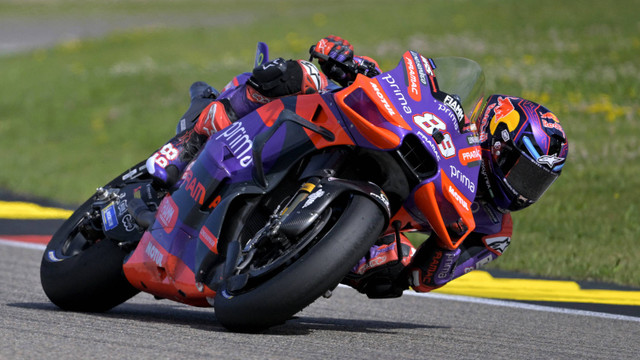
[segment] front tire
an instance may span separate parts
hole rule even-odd
[[[62,309],[66,310],[88,312],[101,312],[109,310],[136,295],[139,291],[129,284],[124,275],[122,269],[124,257],[129,253],[123,250],[112,241],[107,239],[101,239],[95,232],[90,234],[80,231],[80,225],[86,218],[86,213],[92,211],[93,197],[79,207],[63,224],[56,232],[47,246],[41,262],[40,274],[42,287],[48,298],[56,305]]]
[[[254,332],[282,323],[337,285],[353,266],[372,245],[384,228],[385,217],[381,209],[373,200],[361,195],[353,195],[336,222],[325,225],[329,228],[321,239],[303,255],[292,264],[282,271],[257,287],[243,293],[230,295],[224,287],[219,290],[214,303],[216,317],[222,325],[233,331]]]

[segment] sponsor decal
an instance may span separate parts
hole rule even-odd
[[[454,166],[450,164],[450,175],[451,177],[456,179],[463,185],[472,192],[475,192],[476,187],[475,183],[468,178],[465,174]]]
[[[546,113],[540,115],[541,117],[541,122],[544,127],[549,128],[555,129],[561,132],[564,138],[566,138],[566,136],[563,128],[560,124],[558,119],[557,118],[554,114],[550,112],[546,112]]]
[[[218,251],[217,246],[218,240],[211,232],[206,226],[203,226],[200,231],[199,236],[200,239],[213,253],[218,254]]]
[[[494,115],[490,123],[490,132],[492,135],[496,133],[495,132],[497,125],[504,122],[507,126],[510,132],[515,130],[520,121],[520,116],[513,105],[511,101],[508,97],[498,97],[498,106],[494,110]]]
[[[466,139],[468,144],[473,146],[481,144],[480,143],[480,137],[476,135],[468,135]]]
[[[551,112],[547,112],[543,114],[540,114],[541,118],[544,119],[549,120],[553,120],[554,123],[559,123],[559,121],[555,115]]]
[[[383,203],[389,212],[390,209],[390,206],[389,201],[385,194],[383,193],[379,193],[381,194],[371,192],[369,195],[377,199]]]
[[[480,127],[482,129],[487,129],[487,125],[489,121],[489,115],[496,105],[497,104],[493,103],[488,106],[484,112],[484,115],[481,122]],[[481,143],[486,141],[488,137],[488,133],[486,131],[482,131],[480,134],[479,142]]]
[[[124,199],[119,202],[118,202],[117,206],[118,210],[118,214],[121,216],[126,213],[128,212],[127,204],[127,200],[125,199]]]
[[[101,212],[103,225],[105,231],[108,231],[114,228],[118,225],[118,221],[116,213],[115,203],[111,202],[107,207],[103,208]]]
[[[505,129],[501,132],[501,136],[503,140],[504,141],[506,142],[510,140],[510,132]]]
[[[417,70],[413,58],[409,56],[405,53],[403,57],[405,64],[406,73],[407,77],[407,88],[409,95],[413,100],[417,101],[421,101],[421,93]]]
[[[499,216],[500,216],[494,208],[488,204],[483,202],[481,205],[485,213],[493,224],[497,224],[501,221]]]
[[[490,254],[489,255],[482,259],[477,262],[475,267],[477,268],[475,269],[479,269],[483,267],[493,261],[496,255]]]
[[[384,107],[387,112],[392,116],[396,114],[396,112],[391,105],[384,94],[382,92],[375,82],[372,82],[371,84],[377,96],[380,100]]]
[[[484,242],[486,246],[492,249],[501,255],[506,249],[510,244],[510,237],[503,236],[500,236],[496,237],[487,237],[483,238],[483,242]]]
[[[438,273],[437,277],[440,279],[446,279],[450,277],[450,271],[451,273],[452,268],[458,257],[458,252],[448,252],[445,254],[445,258],[442,263],[442,268]]]
[[[160,223],[165,229],[168,234],[174,226],[177,220],[178,214],[178,210],[177,206],[169,194],[162,201],[157,214],[157,218]]]
[[[443,102],[446,105],[454,112],[459,123],[464,121],[464,112],[462,106],[459,101],[455,98],[449,95],[446,95]]]
[[[198,204],[203,205],[205,197],[206,190],[204,186],[198,181],[196,177],[193,176],[193,172],[190,169],[185,172],[183,176],[184,184],[186,184],[185,190],[188,191],[192,199],[198,203]]]
[[[327,52],[326,50],[328,50],[327,47],[329,44],[328,40],[323,38],[322,40],[321,40],[317,43],[315,51],[316,51],[323,54]]]
[[[50,261],[54,262],[58,262],[62,260],[55,255],[55,251],[53,250],[51,250],[47,252],[47,256]]]
[[[219,195],[209,204],[208,209],[211,209],[217,207],[221,200],[221,196]]]
[[[434,74],[433,68],[435,68],[435,66],[432,66],[432,64],[431,59],[428,59],[421,55],[420,55],[422,62],[424,66],[425,70],[430,77],[436,76]]]
[[[442,186],[442,191],[445,197],[449,202],[455,206],[456,204],[463,209],[470,212],[471,202],[463,195],[460,192],[453,184],[443,171],[441,174]],[[469,181],[469,186],[473,185],[475,189],[475,184]]]
[[[420,139],[428,144],[432,150],[433,153],[436,157],[439,162],[441,159],[439,152],[436,148],[436,147],[433,143],[430,138],[429,138],[421,132],[418,132],[417,134]]]
[[[311,205],[317,199],[321,197],[325,194],[324,190],[320,189],[318,189],[318,190],[312,193],[307,197],[305,202],[302,207],[303,209]]]
[[[137,227],[137,225],[133,219],[132,215],[131,214],[127,214],[122,218],[122,222],[126,231],[129,232],[130,232],[136,229]]]
[[[131,178],[135,178],[134,177],[137,173],[138,172],[137,169],[130,169],[132,170],[122,176],[122,180],[124,181]]]
[[[549,168],[553,168],[556,164],[560,163],[566,159],[562,158],[561,158],[556,155],[557,154],[553,154],[551,155],[544,155],[540,156],[537,160],[538,163],[543,164],[549,166]]]
[[[469,202],[465,199],[453,185],[449,185],[448,188],[448,193],[466,210],[470,210]]]
[[[467,166],[477,166],[481,160],[481,150],[479,146],[474,146],[474,147],[462,149],[458,152],[458,156],[460,161],[462,165]]]
[[[255,102],[263,104],[267,104],[267,103],[271,102],[272,98],[267,97],[261,94],[256,90],[250,87],[247,87],[247,92]]]
[[[317,68],[314,64],[304,60],[298,60],[298,63],[302,65],[311,79],[314,85],[316,90],[318,90],[322,89],[322,79],[320,74]]]
[[[413,62],[416,66],[416,68],[418,72],[418,78],[420,82],[424,85],[428,85],[427,72],[422,64],[422,62],[420,58],[419,59],[419,54],[412,51],[411,50],[412,59],[413,57]]]
[[[163,264],[164,256],[160,250],[150,241],[145,249],[145,254],[159,267],[163,267]]]
[[[457,131],[458,129],[457,122],[457,118],[456,116],[451,109],[443,104],[438,104],[438,111],[444,112],[449,118],[454,125]]]
[[[393,252],[395,249],[395,244],[377,249],[375,256],[371,255],[372,257],[357,268],[354,272],[360,275],[373,268],[378,267],[387,263],[390,261],[396,260],[397,258]]]
[[[430,283],[432,278],[434,274],[437,270],[440,263],[440,259],[442,258],[443,252],[441,251],[436,251],[433,256],[431,263],[430,263],[424,276],[423,277],[423,283]]]
[[[222,132],[216,136],[216,139],[226,139],[229,149],[239,161],[242,167],[246,167],[250,165],[252,161],[252,152],[253,144],[252,140],[248,135],[245,129],[240,121],[236,121],[229,126]]]
[[[394,95],[401,106],[402,110],[407,114],[412,114],[412,109],[407,105],[408,103],[403,93],[393,77],[389,74],[383,78],[390,86]]]

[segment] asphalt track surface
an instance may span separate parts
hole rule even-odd
[[[0,192],[0,211],[0,359],[172,358],[277,359],[428,359],[432,358],[545,359],[637,359],[640,351],[640,292],[631,290],[595,289],[595,285],[581,287],[574,282],[516,278],[494,277],[485,272],[470,273],[446,286],[439,293],[423,294],[408,292],[399,299],[371,300],[349,288],[339,286],[330,299],[320,299],[285,323],[260,334],[239,334],[228,332],[217,322],[213,309],[191,307],[141,294],[108,312],[99,314],[65,312],[49,302],[39,284],[39,266],[45,242],[70,211],[41,201],[37,204]],[[523,297],[524,301],[503,300]]]

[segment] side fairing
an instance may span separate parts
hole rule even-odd
[[[165,198],[159,206],[155,222],[143,237],[138,247],[126,262],[124,268],[126,276],[134,286],[156,295],[198,306],[208,306],[207,298],[214,296],[215,292],[201,284],[202,270],[206,270],[219,254],[218,246],[221,239],[222,226],[228,216],[236,216],[227,211],[235,198],[242,195],[260,195],[271,191],[287,174],[293,165],[305,156],[327,146],[334,145],[353,145],[353,142],[332,109],[332,96],[307,95],[275,101],[252,113],[211,137],[195,160],[185,170],[179,188]]]

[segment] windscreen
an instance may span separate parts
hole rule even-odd
[[[443,57],[433,59],[436,65],[435,73],[438,83],[439,89],[449,94],[458,96],[462,105],[464,111],[469,119],[475,120],[475,112],[479,112],[480,110],[478,105],[482,102],[484,94],[485,78],[483,70],[479,64],[469,59],[458,57]]]

